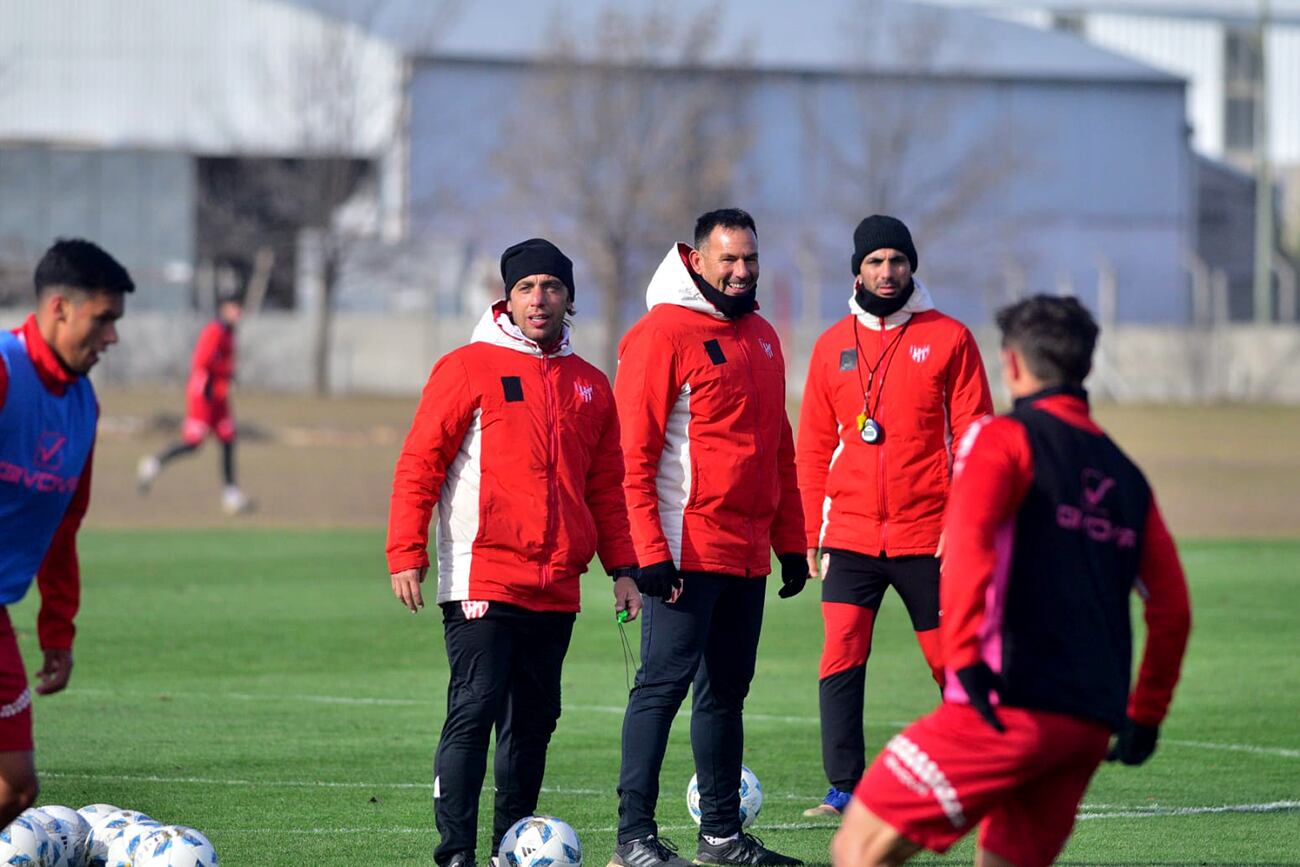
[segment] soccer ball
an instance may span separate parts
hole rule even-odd
[[[220,861],[210,841],[200,831],[184,826],[166,826],[145,837],[136,850],[133,863],[134,867],[216,867]]]
[[[118,835],[129,826],[142,821],[152,821],[150,817],[140,812],[132,810],[119,810],[101,819],[93,825],[86,839],[85,855],[87,867],[106,867],[109,846]]]
[[[59,864],[63,857],[61,849],[55,841],[51,839],[42,826],[36,821],[20,816],[0,832],[0,865],[35,865],[45,867]]]
[[[106,867],[132,867],[135,855],[142,842],[155,832],[165,827],[159,822],[150,819],[130,823],[119,831],[109,844],[105,860]]]
[[[763,795],[761,783],[756,776],[748,767],[742,766],[739,788],[740,802],[739,812],[742,828],[748,828],[756,821],[763,803]],[[697,825],[701,822],[700,798],[697,775],[693,775],[688,785],[687,796],[687,804],[690,814]]]
[[[75,833],[68,823],[47,813],[42,809],[28,808],[20,816],[43,829],[55,846],[51,857],[47,858],[46,867],[71,867],[71,865],[80,865],[79,861],[74,860]]]
[[[582,848],[576,833],[568,824],[557,818],[544,816],[530,816],[517,821],[500,840],[498,867],[582,867]]]
[[[87,805],[77,811],[80,816],[84,819],[88,826],[92,827],[98,822],[111,814],[119,812],[120,808],[113,805],[100,803]]]
[[[63,822],[62,836],[56,838],[63,850],[68,864],[74,867],[80,867],[84,862],[85,841],[91,826],[79,812],[68,807],[59,805],[48,805],[34,810],[30,812]],[[46,831],[53,837],[57,836],[51,829],[51,825],[45,824]]]

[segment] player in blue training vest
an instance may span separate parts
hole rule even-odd
[[[72,668],[73,621],[79,604],[80,580],[75,538],[89,501],[91,465],[99,407],[87,375],[107,347],[117,342],[116,322],[124,312],[125,294],[135,288],[127,272],[114,258],[90,241],[58,240],[45,254],[35,271],[36,311],[14,332],[0,332],[0,826],[5,826],[36,800],[38,789],[32,738],[31,694],[7,606],[22,599],[35,579],[42,595],[37,630],[44,657],[36,691],[45,696],[66,687]]]

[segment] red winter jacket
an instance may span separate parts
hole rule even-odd
[[[993,412],[988,383],[975,340],[964,324],[935,310],[927,289],[916,280],[914,293],[903,309],[883,320],[869,315],[851,299],[851,314],[833,325],[817,341],[812,354],[801,409],[797,455],[808,548],[837,548],[874,556],[933,555],[937,550],[950,482],[952,446],[973,422]],[[862,441],[858,424],[869,379],[872,405],[867,413],[883,430],[883,438],[873,445]]]
[[[647,288],[648,313],[622,339],[615,387],[626,467],[625,488],[637,558],[642,567],[672,559],[679,569],[745,576],[765,576],[771,571],[771,550],[779,554],[803,552],[803,519],[797,486],[792,432],[785,410],[785,367],[778,338],[772,326],[755,312],[729,321],[702,296],[687,263],[688,246],[679,243],[666,255]]]
[[[546,355],[514,326],[501,301],[487,312],[476,327],[471,343],[444,356],[434,366],[396,466],[390,513],[387,555],[390,573],[427,566],[428,527],[435,504],[438,510],[438,601],[499,601],[538,611],[579,611],[579,578],[597,551],[606,570],[635,565],[622,489],[623,466],[619,446],[619,425],[608,380],[601,371],[572,353],[566,334],[558,350]]]
[[[233,327],[218,319],[209,322],[201,331],[192,355],[191,370],[186,393],[191,402],[222,402],[226,400],[235,374],[236,358],[235,332]]]

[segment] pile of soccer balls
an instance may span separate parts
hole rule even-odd
[[[93,804],[77,810],[62,806],[48,806],[27,810],[0,833],[0,865],[27,865],[31,867],[213,867],[220,862],[213,846],[203,834],[187,826],[165,825],[138,811],[120,809],[106,804]]]

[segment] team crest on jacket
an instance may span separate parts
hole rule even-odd
[[[590,403],[594,395],[594,387],[588,383],[582,380],[577,380],[575,383],[575,392],[580,399],[585,403]]]
[[[930,344],[922,346],[911,346],[910,351],[912,359],[917,363],[921,363],[925,361],[930,353]]]
[[[771,344],[762,338],[758,338],[758,342],[768,358],[772,358],[775,353]]]

